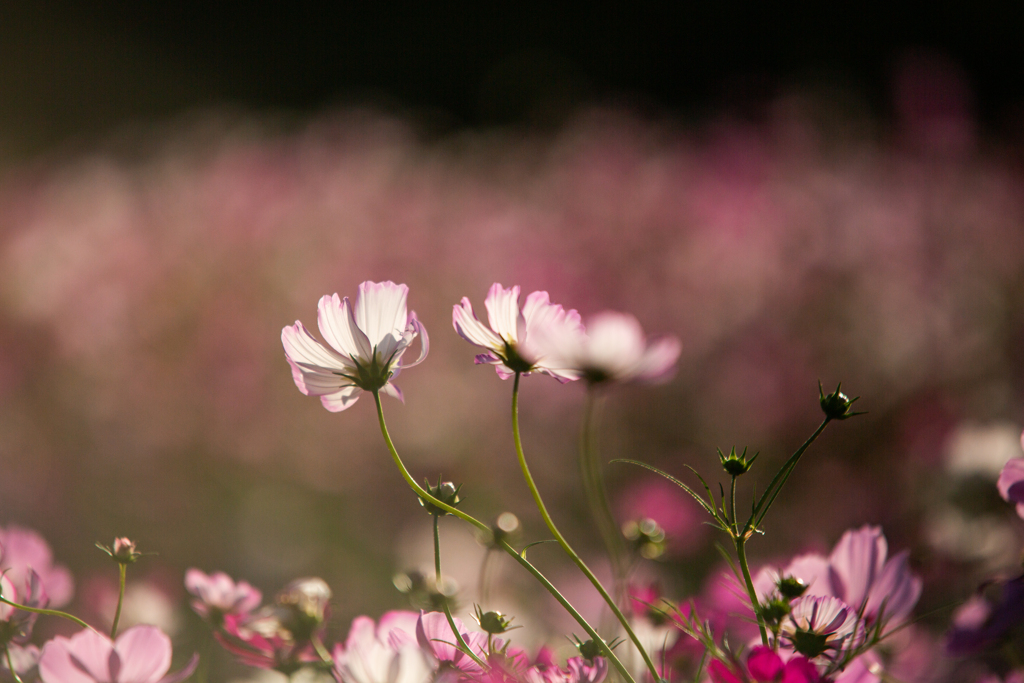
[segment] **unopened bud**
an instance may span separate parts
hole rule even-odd
[[[461,484],[457,486],[451,482],[442,482],[439,477],[437,485],[432,485],[425,479],[425,487],[428,493],[434,498],[452,507],[456,507],[460,501],[459,492],[461,488]],[[426,509],[429,514],[436,516],[443,516],[449,514],[446,510],[438,506],[427,500],[420,498],[420,504]]]
[[[758,610],[765,623],[771,626],[778,624],[790,613],[791,609],[789,602],[784,598],[774,597],[758,605]]]
[[[588,640],[576,643],[581,656],[585,659],[589,661],[601,655],[601,648],[599,644],[592,639],[588,639]]]
[[[851,399],[841,392],[841,383],[837,385],[837,389],[832,393],[825,395],[819,381],[819,401],[822,409],[828,419],[843,420],[858,415],[865,414],[862,412],[851,412],[853,403],[859,399],[859,397],[855,397]]]
[[[802,595],[808,588],[807,584],[799,578],[794,576],[786,576],[779,579],[777,583],[777,588],[781,596],[788,600],[792,600]]]
[[[504,615],[496,611],[483,612],[478,604],[475,609],[474,617],[482,629],[486,632],[493,635],[504,633],[507,631],[519,627],[511,625],[512,618]]]
[[[276,597],[276,604],[286,610],[280,621],[300,640],[308,639],[317,628],[323,623],[332,594],[328,585],[320,578],[312,577],[294,580],[279,592]]]
[[[745,447],[741,454],[737,454],[735,447],[733,447],[727,456],[719,448],[718,453],[720,458],[721,464],[726,473],[733,477],[740,476],[747,473],[759,454],[756,454],[748,461],[746,458],[747,451]]]
[[[120,564],[130,564],[136,562],[143,554],[137,551],[135,542],[126,537],[119,537],[114,539],[114,543],[109,547],[96,542],[96,546],[111,556],[114,560]]]

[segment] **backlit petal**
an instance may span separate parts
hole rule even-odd
[[[330,296],[324,295],[318,303],[318,326],[324,338],[341,356],[365,360],[370,360],[372,352],[372,345],[364,331],[358,327],[348,298],[341,299],[337,293]]]

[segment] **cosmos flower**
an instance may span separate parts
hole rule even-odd
[[[190,602],[195,612],[201,616],[216,621],[225,614],[247,614],[259,606],[262,599],[262,593],[243,580],[236,584],[226,573],[218,572],[208,575],[196,568],[190,568],[185,574],[185,587],[196,598]]]
[[[732,667],[719,660],[713,660],[709,666],[708,672],[713,683],[818,683],[821,679],[816,667],[806,658],[802,656],[793,657],[786,661],[770,648],[762,645],[752,648],[745,664],[735,663]]]
[[[476,355],[476,364],[492,364],[501,379],[507,379],[518,373],[526,375],[534,371],[549,375],[564,383],[580,378],[579,371],[565,365],[564,359],[555,358],[548,347],[549,340],[560,337],[564,334],[578,334],[582,332],[582,323],[576,309],[565,310],[559,305],[550,303],[548,292],[538,291],[529,294],[521,311],[519,306],[520,290],[519,285],[505,290],[500,283],[494,283],[488,293],[485,303],[490,327],[485,326],[476,317],[469,299],[465,297],[453,309],[453,324],[457,333],[468,342],[486,349],[486,353]]]
[[[166,675],[171,663],[172,649],[170,639],[154,626],[137,626],[125,631],[115,641],[90,629],[82,630],[70,638],[59,636],[45,644],[39,662],[39,673],[44,683],[176,683],[190,677],[199,659],[194,656],[185,668],[174,674]]]
[[[321,297],[318,306],[318,326],[329,347],[315,339],[299,321],[282,329],[282,341],[295,383],[303,394],[320,397],[325,408],[332,412],[342,411],[354,404],[363,391],[380,391],[402,401],[402,393],[392,382],[403,368],[417,365],[425,359],[429,349],[429,338],[413,311],[408,313],[406,303],[409,287],[388,281],[380,283],[366,281],[361,284],[354,306],[347,297],[341,300],[337,294]],[[421,333],[421,354],[413,363],[403,363],[403,354]]]
[[[74,583],[70,572],[65,566],[54,564],[51,550],[45,539],[35,531],[10,524],[7,528],[0,527],[0,570],[17,586],[25,584],[30,570],[36,573],[51,607],[61,607],[69,603],[74,593]]]
[[[434,671],[426,653],[416,642],[415,630],[418,616],[415,612],[393,611],[384,614],[376,626],[370,617],[361,616],[354,619],[345,643],[336,645],[333,652],[335,678],[344,683],[425,683],[432,679]]]
[[[669,380],[681,350],[680,341],[674,337],[665,337],[649,344],[638,320],[630,314],[607,311],[595,315],[588,319],[584,331],[563,326],[544,331],[551,358],[564,367],[574,368],[591,384],[634,381],[654,383]]]
[[[19,609],[0,601],[0,649],[11,642],[24,644],[31,638],[32,630],[38,614]],[[43,608],[47,606],[48,600],[38,576],[34,571],[29,570],[23,590],[18,590],[13,582],[6,576],[0,575],[0,593],[5,599],[28,607]]]
[[[839,650],[846,648],[854,636],[859,622],[856,612],[841,600],[832,596],[817,597],[809,596],[798,598],[792,605],[792,610],[781,626],[783,636],[794,649],[801,654],[811,658],[817,657],[830,649]]]
[[[483,673],[483,668],[467,654],[458,649],[455,636],[445,614],[438,612],[421,612],[416,628],[415,634],[420,647],[425,651],[431,653],[443,669],[470,676],[477,676]],[[487,635],[479,632],[467,632],[462,622],[457,617],[453,620],[467,646],[483,659],[487,657]],[[500,649],[502,643],[500,639],[493,641],[496,649]]]

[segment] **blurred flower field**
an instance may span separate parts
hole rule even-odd
[[[430,356],[400,377],[405,404],[387,399],[390,431],[415,477],[461,482],[462,508],[487,521],[514,511],[526,542],[548,537],[517,467],[508,418],[510,391],[451,328],[452,309],[465,295],[478,305],[493,282],[546,292],[586,318],[606,309],[633,313],[650,336],[678,336],[681,352],[673,380],[654,386],[628,385],[607,391],[598,416],[601,457],[643,460],[696,486],[687,465],[717,482],[718,448],[758,451],[757,490],[819,423],[818,381],[829,391],[840,381],[868,414],[830,428],[804,457],[749,551],[752,565],[785,566],[798,553],[829,553],[848,529],[881,526],[892,554],[905,549],[922,586],[913,628],[902,633],[926,664],[908,665],[920,681],[971,680],[985,669],[939,653],[954,610],[987,578],[1019,574],[1023,524],[995,486],[1005,461],[1019,456],[1024,407],[1024,178],[1018,149],[986,139],[960,110],[908,106],[885,126],[795,95],[774,102],[763,120],[650,121],[609,110],[586,111],[554,134],[476,130],[431,140],[406,122],[370,111],[344,111],[288,127],[242,118],[203,116],[80,151],[10,166],[0,175],[0,525],[36,529],[75,576],[74,612],[99,623],[112,618],[117,576],[93,543],[127,535],[148,553],[129,572],[123,625],[154,622],[171,636],[181,663],[209,637],[185,599],[185,569],[222,570],[270,595],[298,576],[321,576],[334,591],[327,633],[342,640],[353,618],[410,606],[393,577],[432,570],[431,522],[392,465],[368,399],[337,415],[297,392],[279,340],[282,326],[313,320],[315,301],[326,293],[352,294],[363,280],[406,282],[410,305],[430,335]],[[724,567],[702,511],[686,494],[641,468],[612,463],[605,473],[617,524],[652,517],[666,534],[632,571],[674,601],[713,604]],[[539,375],[523,379],[520,405],[524,444],[549,509],[581,555],[611,577],[577,477],[576,443],[586,391]],[[486,555],[496,604],[525,628],[510,636],[523,646],[565,646],[575,625],[511,560],[489,554],[465,524],[443,519],[445,570],[459,584],[459,615],[468,622]],[[600,599],[555,548],[539,546],[529,556],[595,623],[602,618]],[[214,661],[210,681],[250,675],[224,658]],[[36,639],[69,629],[39,620]]]

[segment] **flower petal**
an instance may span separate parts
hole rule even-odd
[[[318,301],[318,326],[325,340],[344,357],[368,360],[372,357],[372,344],[363,330],[359,328],[353,315],[352,307],[347,297],[343,299],[336,293],[330,296],[325,295]]]
[[[353,385],[349,385],[334,393],[321,396],[321,402],[324,407],[331,412],[340,412],[352,406],[363,392],[363,390]]]
[[[105,683],[111,680],[109,668],[110,655],[113,651],[113,643],[107,638],[88,628],[76,634],[69,639],[59,636],[45,644],[39,663],[40,676],[45,683]]]
[[[363,331],[368,339],[371,347],[378,347],[382,354],[390,355],[393,346],[401,337],[408,323],[408,317],[406,304],[409,288],[404,284],[397,285],[390,281],[379,283],[366,281],[360,284],[355,306],[355,321],[359,329]],[[385,353],[383,346],[391,346]]]
[[[836,545],[830,557],[832,586],[834,594],[858,611],[867,599],[868,590],[880,574],[884,565],[887,553],[887,543],[880,527],[865,525],[859,529],[847,531]]]
[[[504,350],[504,342],[490,329],[481,323],[474,314],[471,302],[467,297],[463,297],[460,304],[453,306],[453,325],[457,333],[464,339],[472,344],[496,351]]]
[[[135,683],[157,683],[167,672],[171,663],[172,649],[170,639],[158,627],[142,625],[130,628],[117,638],[114,647],[121,660],[121,666],[117,680]]]
[[[488,313],[488,319],[491,329],[503,340],[512,344],[522,341],[523,315],[520,311],[519,306],[520,289],[518,285],[505,290],[500,283],[494,283],[490,289],[484,303]],[[544,296],[548,297],[545,291]]]

